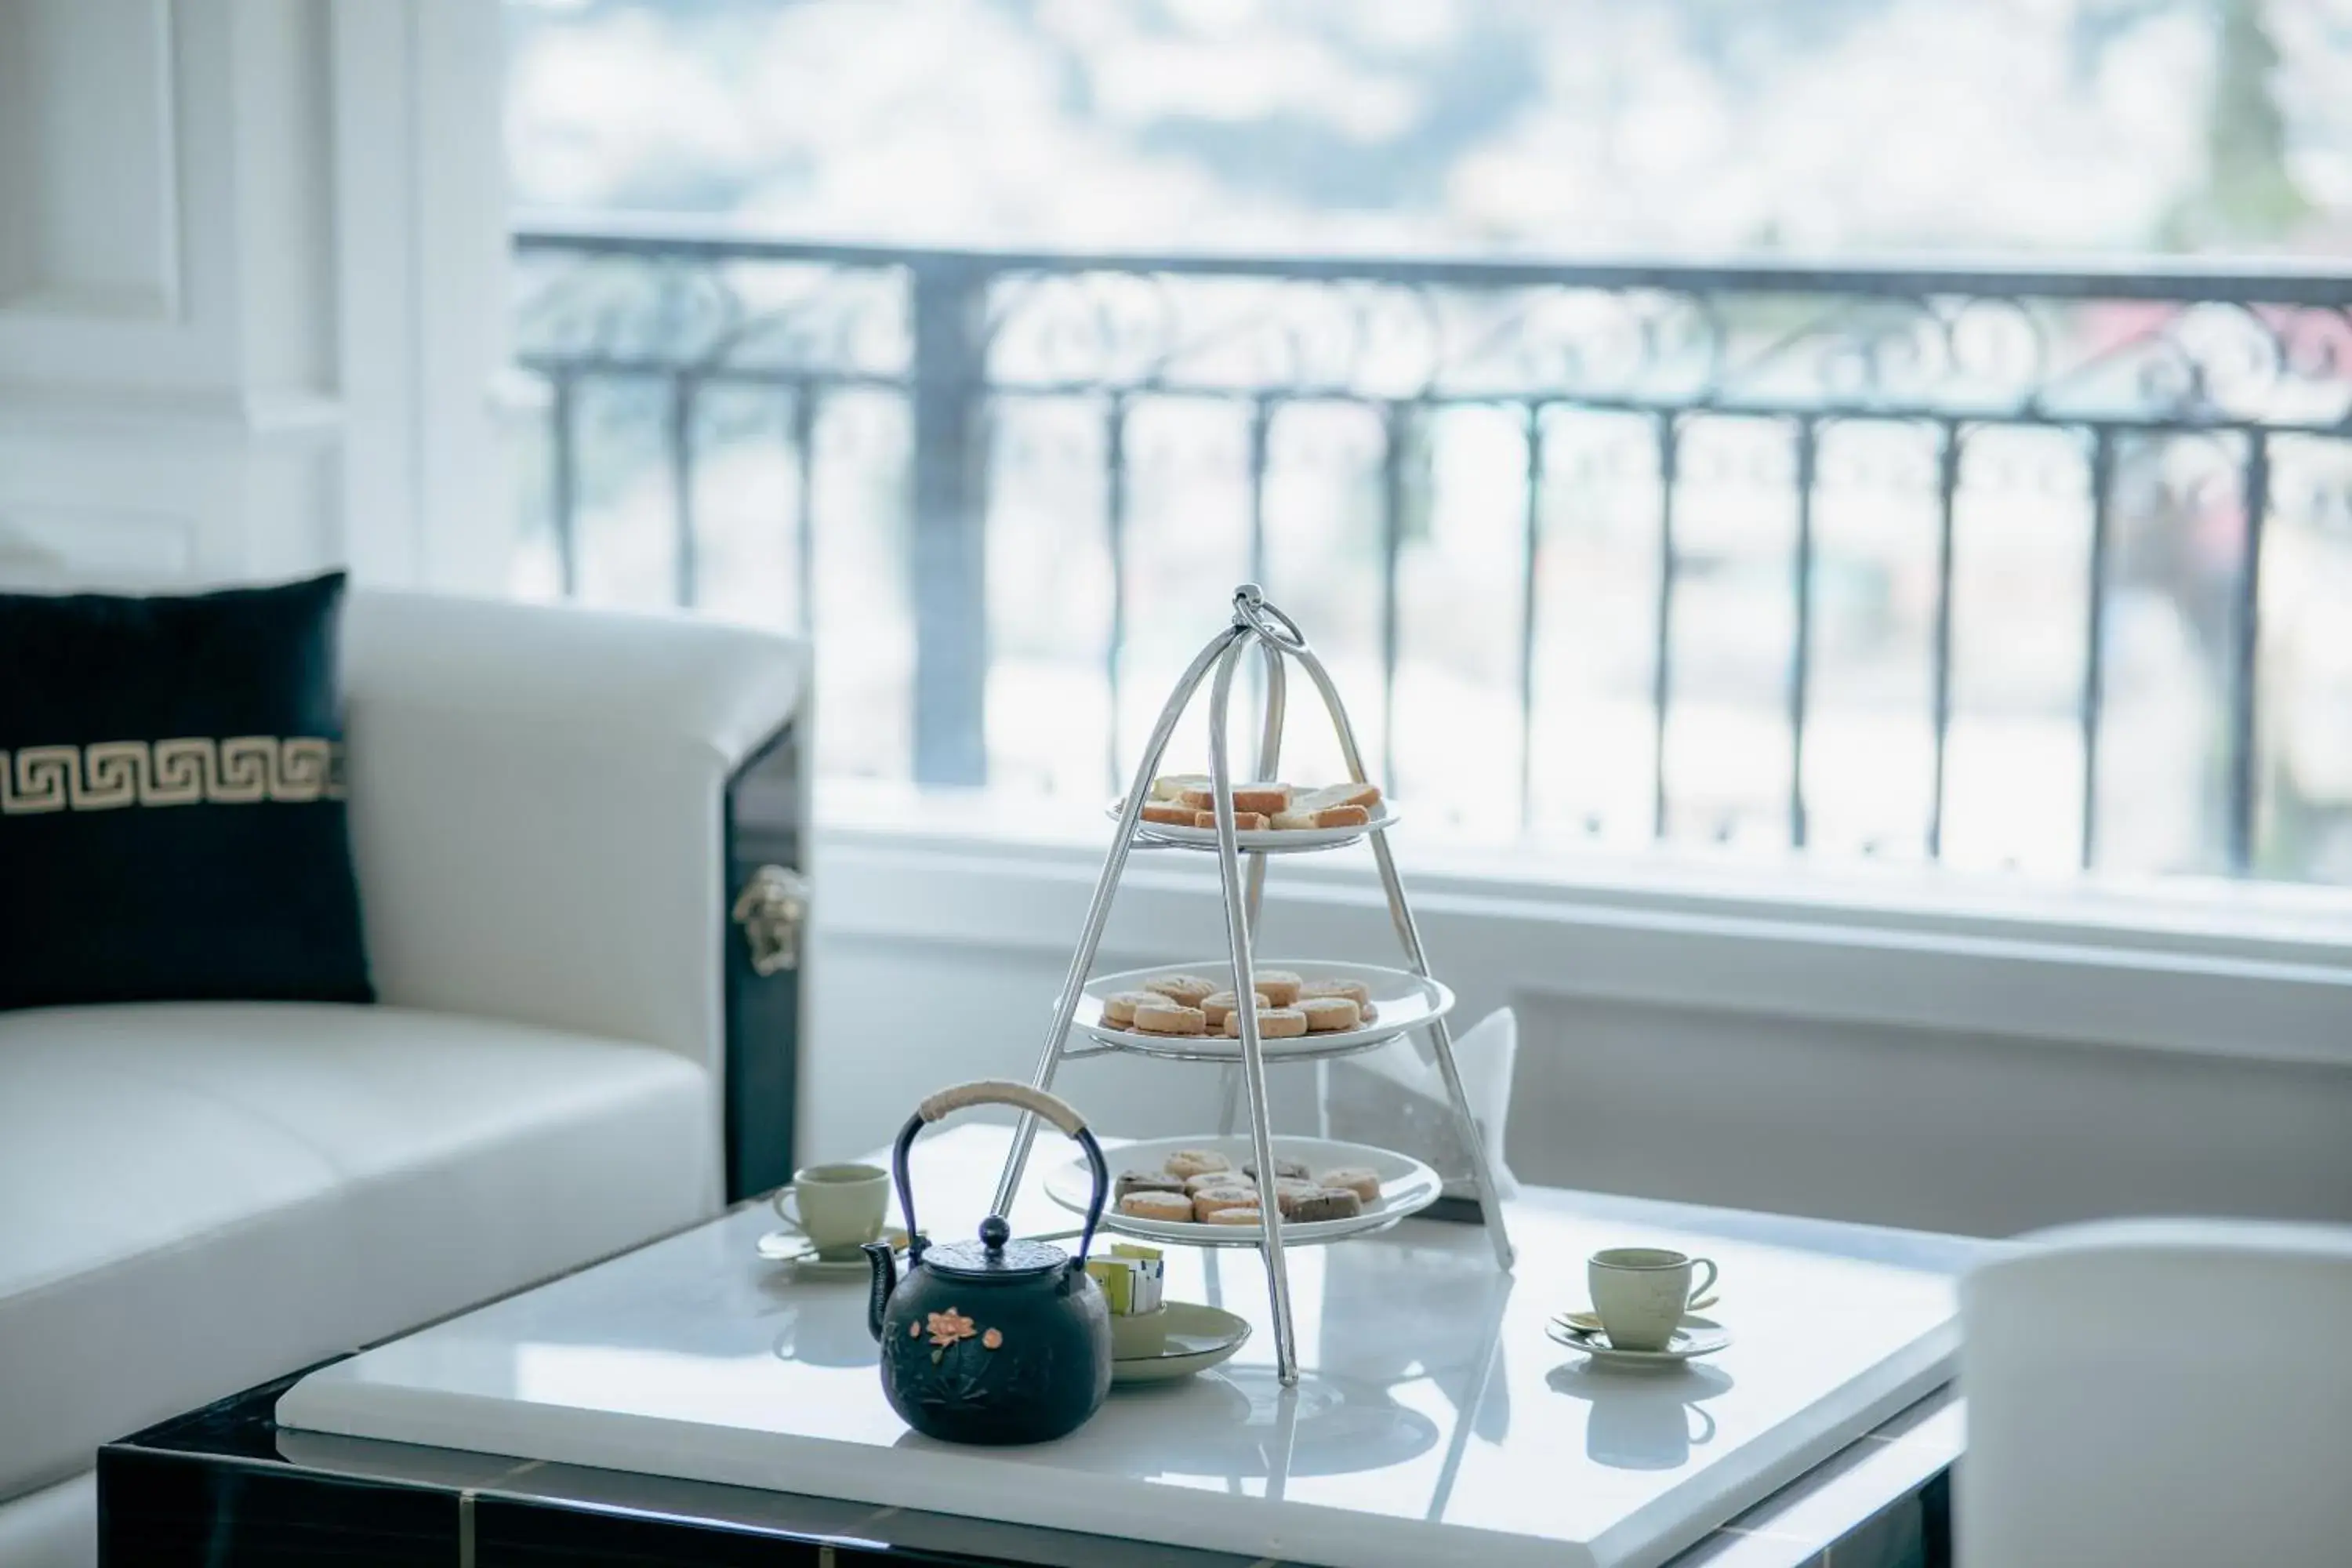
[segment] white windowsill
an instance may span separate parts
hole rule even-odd
[[[1506,855],[1416,845],[1407,825],[1393,843],[1440,977],[1464,973],[1496,1000],[1526,992],[2149,1049],[2176,1056],[2352,1067],[2352,892],[2190,879],[2051,882],[1887,866],[1759,865],[1677,853]],[[1109,824],[1097,810],[987,792],[912,791],[844,781],[818,788],[819,916],[825,930],[850,935],[1068,955],[1108,842]],[[1194,853],[1149,852],[1131,859],[1106,952],[1150,962],[1220,940],[1223,918],[1213,858]],[[1269,888],[1283,918],[1350,956],[1394,940],[1369,857],[1360,849],[1278,862]]]

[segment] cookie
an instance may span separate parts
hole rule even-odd
[[[1192,1201],[1182,1194],[1157,1192],[1138,1192],[1120,1198],[1117,1206],[1119,1213],[1140,1218],[1181,1223],[1192,1221],[1194,1214]]]
[[[1180,1180],[1157,1172],[1129,1171],[1121,1173],[1116,1179],[1115,1196],[1121,1200],[1138,1192],[1183,1194],[1184,1184]]]
[[[1138,1031],[1160,1035],[1193,1036],[1205,1034],[1207,1026],[1206,1016],[1201,1009],[1156,996],[1150,1003],[1139,1005],[1135,1008],[1132,1027]]]
[[[1129,991],[1110,994],[1103,1000],[1103,1017],[1107,1024],[1122,1028],[1133,1026],[1136,1006],[1155,1004],[1167,999],[1153,993]]]
[[[1254,1187],[1255,1184],[1251,1178],[1228,1169],[1203,1173],[1182,1180],[1181,1188],[1190,1196],[1210,1188],[1220,1185]]]
[[[1360,827],[1369,825],[1371,816],[1366,807],[1353,805],[1343,805],[1308,811],[1293,810],[1274,814],[1271,824],[1275,828],[1285,830],[1324,828]]]
[[[1370,1002],[1368,988],[1362,983],[1349,980],[1326,979],[1307,982],[1300,987],[1300,999],[1340,997],[1352,1001],[1360,1008]]]
[[[1201,1222],[1212,1222],[1215,1215],[1227,1209],[1246,1207],[1255,1211],[1261,1199],[1255,1188],[1234,1184],[1210,1186],[1190,1195],[1192,1217]]]
[[[1277,1180],[1304,1180],[1310,1175],[1309,1168],[1302,1162],[1276,1157],[1275,1163],[1275,1171]],[[1244,1165],[1244,1173],[1255,1180],[1256,1169],[1254,1162]]]
[[[1266,814],[1237,810],[1235,816],[1236,831],[1256,831],[1267,829],[1271,819]],[[1212,810],[1202,810],[1196,813],[1193,825],[1199,828],[1213,829],[1217,826],[1215,813]]]
[[[1275,1194],[1277,1207],[1285,1218],[1297,1218],[1296,1206],[1324,1190],[1319,1184],[1311,1179],[1281,1178],[1276,1183]]]
[[[1215,982],[1195,975],[1180,973],[1161,976],[1144,982],[1138,989],[1170,999],[1188,1007],[1199,1007],[1204,998],[1220,988]]]
[[[1247,1204],[1220,1209],[1206,1217],[1205,1222],[1212,1225],[1254,1226],[1262,1224],[1262,1216],[1259,1205],[1254,1202]]]
[[[1365,1202],[1378,1201],[1381,1192],[1381,1179],[1372,1170],[1360,1167],[1342,1167],[1322,1172],[1318,1179],[1323,1187],[1350,1190]]]
[[[1236,1005],[1236,995],[1231,989],[1213,994],[1203,999],[1200,1005],[1207,1016],[1211,1029],[1222,1029]],[[1258,1006],[1263,1007],[1268,1005],[1268,999],[1263,991],[1255,993]]]
[[[1292,793],[1289,786],[1277,783],[1234,784],[1231,790],[1236,813],[1250,813],[1268,816],[1291,809]],[[1215,802],[1211,784],[1204,782],[1198,786],[1186,788],[1177,798],[1198,811],[1213,812]]]
[[[1364,1025],[1373,1024],[1379,1016],[1377,1005],[1366,1001],[1360,1008],[1360,1022]]]
[[[1207,786],[1211,782],[1207,774],[1179,773],[1158,776],[1153,782],[1150,791],[1151,798],[1156,801],[1174,803],[1188,788]]]
[[[1140,816],[1143,821],[1167,825],[1190,826],[1193,825],[1195,814],[1191,808],[1164,803],[1152,803],[1142,806]]]
[[[1357,1003],[1345,996],[1300,998],[1297,1008],[1306,1016],[1309,1033],[1346,1031],[1357,1027],[1360,1020],[1360,1010]]]
[[[1213,1172],[1231,1171],[1231,1162],[1223,1155],[1212,1151],[1186,1149],[1175,1152],[1163,1162],[1163,1168],[1169,1175],[1181,1179]]]
[[[1277,969],[1265,969],[1254,971],[1253,983],[1255,990],[1264,995],[1271,1005],[1277,1008],[1288,1008],[1296,1005],[1302,984],[1300,976],[1297,973]]]
[[[1362,1201],[1354,1191],[1337,1188],[1317,1188],[1294,1201],[1286,1199],[1282,1202],[1281,1212],[1286,1219],[1299,1223],[1310,1223],[1354,1217],[1362,1212]]]
[[[1344,807],[1371,808],[1380,805],[1384,797],[1378,786],[1366,783],[1346,783],[1294,792],[1286,811],[1308,813]]]
[[[1306,1015],[1297,1009],[1282,1008],[1262,1008],[1257,1011],[1258,1034],[1261,1039],[1298,1037],[1307,1033]],[[1222,1031],[1227,1037],[1238,1037],[1240,1033],[1238,1011],[1228,1014]]]

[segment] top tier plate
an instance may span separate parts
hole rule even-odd
[[[1323,828],[1237,830],[1237,847],[1244,851],[1267,853],[1311,851],[1339,847],[1356,841],[1370,832],[1391,828],[1401,819],[1402,810],[1395,801],[1384,799],[1368,824],[1359,826]],[[1215,827],[1200,828],[1141,821],[1138,822],[1138,840],[1157,845],[1215,851],[1219,846]],[[1114,797],[1106,806],[1106,814],[1115,821],[1122,815],[1125,801]]]

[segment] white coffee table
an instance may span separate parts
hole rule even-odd
[[[965,1449],[911,1435],[881,1399],[860,1279],[811,1279],[758,1260],[752,1244],[773,1218],[756,1206],[320,1369],[279,1401],[279,1447],[299,1461],[308,1434],[403,1443],[746,1487],[1288,1561],[1399,1568],[1443,1560],[1511,1564],[1660,1564],[1842,1452],[1947,1384],[1955,1346],[1953,1278],[1991,1243],[1561,1192],[1534,1191],[1512,1208],[1519,1268],[1504,1277],[1475,1227],[1416,1219],[1376,1237],[1297,1252],[1293,1268],[1304,1377],[1288,1394],[1276,1382],[1265,1328],[1220,1372],[1167,1387],[1116,1391],[1102,1413],[1072,1438],[1024,1449]],[[1637,1240],[1680,1247],[1719,1262],[1731,1347],[1676,1373],[1604,1372],[1544,1337],[1548,1315],[1583,1301],[1582,1260],[1595,1247]],[[933,1237],[965,1235],[980,1217],[1003,1144],[1002,1130],[976,1125],[934,1134],[916,1146],[919,1204]],[[1170,1292],[1257,1317],[1265,1310],[1253,1257],[1171,1251]],[[1011,1217],[1020,1234],[1061,1227],[1067,1215],[1030,1191]]]

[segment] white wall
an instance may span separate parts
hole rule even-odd
[[[2339,942],[2214,937],[2193,953],[2186,934],[2145,923],[2089,937],[2031,921],[1906,920],[1883,909],[1779,909],[1642,893],[1503,887],[1431,873],[1415,878],[1417,910],[1439,973],[1463,993],[1462,1021],[1508,1003],[1523,1024],[1508,1153],[1523,1180],[1992,1236],[2102,1214],[2170,1212],[2352,1217],[2352,976]],[[819,836],[812,1036],[801,1136],[811,1158],[839,1157],[885,1142],[923,1092],[966,1077],[1030,1075],[1091,887],[1099,850],[1041,845],[999,847],[838,830]],[[1195,857],[1140,857],[1114,917],[1100,969],[1208,958],[1223,946],[1221,904]],[[1378,960],[1395,949],[1383,905],[1361,872],[1318,867],[1275,873],[1261,952]],[[1118,1059],[1070,1065],[1058,1087],[1108,1131],[1146,1135],[1207,1130],[1215,1118],[1216,1069]],[[1311,1073],[1277,1068],[1276,1124],[1309,1129]]]
[[[350,561],[376,580],[488,584],[508,512],[492,461],[489,389],[503,350],[505,231],[499,135],[499,33],[496,0],[0,0],[0,584],[170,585],[289,574]]]

